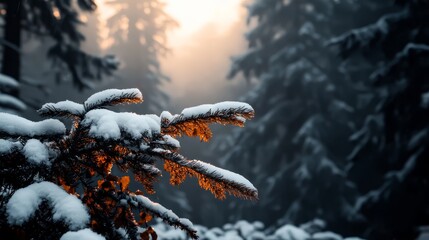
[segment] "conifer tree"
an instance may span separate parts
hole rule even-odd
[[[83,88],[87,86],[86,79],[98,77],[102,74],[107,73],[116,68],[117,63],[110,58],[101,58],[89,55],[80,50],[81,43],[85,38],[78,30],[78,25],[82,23],[79,18],[79,11],[83,11],[90,12],[95,10],[96,6],[92,0],[60,1],[44,1],[40,0],[30,1],[22,1],[8,0],[3,3],[3,9],[6,13],[4,17],[5,22],[4,33],[4,45],[2,71],[5,74],[20,81],[20,54],[11,45],[19,49],[21,45],[21,36],[23,32],[39,37],[47,37],[55,41],[49,50],[48,55],[61,70],[67,70],[60,74],[64,76],[65,72],[69,73],[72,80],[79,88]]]
[[[355,102],[355,88],[341,68],[341,61],[324,45],[334,34],[346,30],[354,21],[346,17],[354,11],[352,1],[314,1],[292,0],[288,1],[272,0],[255,0],[249,7],[249,22],[256,20],[256,26],[246,35],[250,49],[244,54],[234,58],[230,78],[240,73],[249,81],[256,79],[259,83],[246,99],[253,104],[259,115],[259,119],[249,125],[250,131],[237,131],[235,136],[221,143],[217,149],[224,149],[226,156],[223,160],[226,166],[238,166],[255,179],[255,183],[261,189],[261,203],[257,206],[248,206],[239,212],[248,220],[257,218],[269,224],[274,224],[279,218],[283,222],[298,224],[317,218],[325,219],[330,229],[346,231],[345,225],[357,194],[354,186],[347,178],[345,170],[347,163],[346,157],[353,146],[346,139],[354,131],[350,120],[356,115]],[[235,202],[230,206],[235,209],[243,207]],[[245,159],[246,165],[236,159]]]
[[[338,46],[343,57],[352,59],[362,54],[371,67],[372,72],[366,83],[372,94],[374,103],[371,114],[367,116],[365,121],[352,137],[357,145],[351,155],[354,162],[353,167],[358,174],[367,176],[367,181],[356,182],[365,185],[365,194],[357,203],[355,214],[363,214],[368,226],[366,237],[370,239],[415,239],[418,232],[418,226],[427,225],[429,220],[428,207],[429,198],[427,170],[429,166],[427,161],[429,156],[428,145],[429,137],[428,86],[427,71],[429,67],[429,2],[425,0],[417,0],[407,1],[397,0],[380,3],[380,5],[395,4],[396,10],[380,15],[378,21],[363,27],[349,31],[339,37],[332,40],[332,44]],[[367,175],[367,171],[375,174]]]
[[[92,95],[83,104],[67,101],[46,104],[37,112],[46,117],[62,117],[72,120],[72,126],[68,130],[60,120],[51,119],[35,122],[7,113],[0,113],[0,179],[1,183],[0,206],[0,231],[3,237],[17,239],[150,239],[156,239],[156,232],[148,225],[152,217],[160,218],[170,225],[181,228],[192,238],[197,238],[197,233],[191,222],[187,219],[181,218],[160,204],[151,201],[148,196],[154,193],[154,183],[161,173],[156,164],[162,161],[164,169],[170,174],[170,184],[177,185],[181,183],[189,176],[197,178],[200,186],[214,194],[216,198],[223,199],[229,194],[246,199],[258,199],[258,193],[255,187],[242,176],[201,161],[187,159],[179,153],[180,143],[174,137],[187,136],[198,137],[203,141],[208,141],[212,134],[208,124],[215,123],[243,126],[246,120],[253,117],[254,111],[249,104],[238,102],[223,102],[215,104],[208,104],[185,109],[179,114],[173,115],[165,110],[160,116],[110,111],[105,107],[127,103],[138,103],[143,101],[141,92],[136,89],[110,89]],[[130,189],[129,184],[132,177],[142,185],[141,189]],[[112,168],[118,168],[124,175],[113,175]]]
[[[150,94],[152,97],[148,100],[146,105],[150,111],[154,112],[158,111],[164,107],[168,99],[166,94],[161,91],[160,85],[170,79],[162,73],[160,66],[159,57],[165,55],[168,51],[166,44],[166,31],[172,27],[176,26],[176,22],[164,11],[165,4],[161,1],[157,0],[144,0],[146,1],[134,0],[125,1],[117,0],[111,0],[107,2],[116,9],[115,13],[108,21],[111,36],[114,40],[112,51],[116,53],[124,63],[122,76],[128,80],[124,83],[134,86],[138,86],[144,94]]]
[[[23,43],[23,36],[28,36],[40,39],[45,39],[50,45],[46,56],[51,60],[55,70],[55,77],[59,80],[68,80],[72,81],[74,85],[80,89],[87,88],[93,80],[100,80],[103,75],[111,75],[113,71],[117,69],[118,63],[116,59],[112,56],[100,57],[89,54],[81,50],[81,44],[85,39],[77,27],[82,23],[79,18],[81,11],[86,12],[91,12],[95,10],[96,6],[93,0],[75,0],[71,1],[41,0],[6,0],[0,2],[0,10],[3,14],[0,16],[4,22],[3,33],[1,40],[2,46],[2,50],[1,73],[14,79],[19,82],[22,82],[22,68],[21,66],[23,54],[21,50]],[[5,92],[1,90],[3,94],[7,94],[19,99],[19,88],[9,89],[10,92]]]

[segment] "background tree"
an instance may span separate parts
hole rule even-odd
[[[261,189],[261,201],[257,206],[241,205],[234,201],[230,205],[231,209],[242,208],[237,218],[259,219],[270,225],[277,221],[298,224],[317,218],[325,219],[329,228],[343,232],[351,231],[350,217],[357,194],[354,184],[347,179],[347,157],[354,145],[346,139],[355,131],[354,121],[358,121],[362,113],[359,105],[361,90],[351,79],[340,59],[325,45],[330,38],[360,23],[349,17],[363,8],[368,8],[367,3],[358,3],[354,1],[252,1],[249,7],[249,22],[255,21],[256,26],[246,35],[249,45],[247,53],[234,58],[230,78],[240,73],[249,81],[260,81],[257,86],[245,99],[253,104],[258,113],[259,118],[249,126],[250,131],[237,131],[235,136],[223,141],[216,150],[225,149],[224,166],[234,166],[244,170],[247,175],[253,177],[257,186]]]
[[[127,80],[124,84],[139,87],[145,95],[149,95],[152,97],[146,101],[148,109],[153,112],[159,111],[164,107],[168,98],[166,94],[161,91],[160,86],[162,83],[170,79],[162,73],[160,68],[159,57],[167,54],[166,41],[166,31],[177,24],[164,12],[164,3],[158,0],[149,0],[143,1],[135,0],[123,1],[117,0],[107,1],[111,5],[116,9],[115,13],[108,21],[111,36],[114,40],[112,51],[118,55],[124,63],[121,76]]]
[[[66,129],[62,122],[52,119],[35,122],[7,113],[0,113],[0,181],[2,181],[0,199],[0,227],[3,237],[18,239],[75,239],[85,237],[91,239],[127,239],[148,239],[157,235],[152,228],[143,229],[138,226],[146,226],[153,216],[161,218],[169,224],[182,229],[192,238],[197,238],[196,230],[188,219],[180,218],[170,210],[144,196],[154,193],[153,183],[161,175],[161,171],[156,167],[155,162],[163,161],[165,170],[171,174],[170,182],[174,185],[182,183],[188,175],[197,178],[201,187],[212,192],[216,198],[224,199],[227,193],[247,199],[257,199],[258,195],[257,191],[249,181],[240,175],[197,160],[189,160],[178,153],[180,145],[175,136],[187,135],[207,141],[211,138],[210,123],[230,124],[240,126],[244,125],[245,120],[253,117],[254,112],[250,105],[238,102],[224,102],[211,105],[205,105],[184,109],[181,114],[175,115],[164,111],[160,116],[108,111],[105,107],[125,103],[142,103],[142,95],[138,89],[111,89],[91,95],[83,104],[67,101],[45,104],[38,112],[44,116],[70,118],[73,122],[71,129]],[[145,191],[129,188],[130,176],[116,176],[111,172],[114,165],[124,173],[131,172],[133,177],[143,185]]]
[[[5,0],[0,2],[0,10],[3,14],[2,16],[4,24],[2,41],[3,45],[2,58],[2,73],[20,82],[23,80],[21,67],[22,59],[22,52],[20,51],[23,41],[23,36],[31,36],[40,39],[48,39],[51,45],[48,50],[47,55],[49,59],[51,59],[56,71],[55,75],[58,80],[71,80],[75,86],[81,89],[91,86],[89,80],[99,80],[105,74],[110,75],[117,67],[118,63],[112,56],[100,57],[93,56],[81,50],[81,44],[85,38],[79,31],[78,27],[81,23],[79,18],[81,11],[88,12],[94,11],[96,7],[95,3],[91,0],[60,1],[52,0],[47,1],[41,0],[30,1],[24,0]],[[16,88],[11,90],[8,94],[18,97],[20,89]]]
[[[359,199],[356,209],[356,213],[361,213],[366,217],[368,229],[365,236],[371,239],[391,238],[404,239],[414,239],[418,231],[419,226],[426,225],[429,219],[428,208],[428,177],[427,173],[429,152],[427,147],[429,126],[428,122],[428,87],[427,73],[429,58],[429,11],[428,13],[429,2],[424,0],[402,1],[394,1],[396,5],[396,11],[391,11],[379,16],[379,20],[367,26],[349,31],[331,42],[340,47],[342,56],[351,59],[355,58],[357,53],[362,53],[366,62],[372,64],[369,87],[373,94],[375,103],[371,113],[353,136],[356,146],[352,156],[356,175],[364,175],[370,178],[365,181],[357,181],[358,185],[362,184],[366,194]],[[377,173],[368,176],[366,171],[371,171]],[[365,168],[361,166],[370,166],[373,168]],[[392,1],[383,4],[392,4]]]
[[[9,93],[12,93],[18,90],[20,85],[19,84],[16,80],[8,76],[1,74],[0,75],[0,112],[7,112],[14,113],[25,110],[27,108],[26,104],[16,97]]]

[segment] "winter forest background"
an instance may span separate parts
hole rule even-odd
[[[139,88],[143,95],[144,104],[117,106],[115,110],[159,114],[164,110],[179,112],[185,107],[228,100],[248,102],[255,109],[255,118],[246,123],[246,127],[214,126],[214,135],[210,143],[188,138],[180,139],[183,155],[205,161],[243,175],[259,190],[259,201],[247,201],[229,197],[221,202],[199,187],[195,179],[189,179],[179,186],[170,186],[166,177],[155,187],[156,194],[150,197],[197,225],[203,239],[340,239],[344,236],[353,236],[365,239],[428,239],[429,209],[429,0],[99,0],[1,0],[0,5],[1,45],[0,112],[13,113],[35,121],[43,119],[35,112],[45,103],[67,100],[83,102],[95,92],[111,88]],[[154,227],[161,239],[186,239],[186,233],[155,222]],[[0,146],[0,162],[6,150]],[[137,187],[141,184],[131,179],[131,186]],[[1,220],[6,218],[3,208]],[[6,174],[0,168],[0,177]]]

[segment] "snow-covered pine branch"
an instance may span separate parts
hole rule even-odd
[[[393,26],[400,24],[403,24],[403,26],[407,26],[408,17],[410,13],[406,10],[400,12],[388,14],[379,19],[376,23],[365,26],[361,28],[352,30],[338,37],[331,39],[328,43],[328,45],[339,45],[341,52],[341,56],[345,58],[349,56],[356,51],[361,48],[365,48],[370,47],[375,45],[382,40],[387,39],[390,33],[389,29]]]
[[[83,105],[81,104],[76,103],[72,101],[66,100],[67,101],[63,101],[56,103],[47,103],[43,105],[41,109],[38,110],[38,112],[41,116],[48,117],[74,117],[72,116],[81,117],[85,113],[85,109]]]
[[[34,122],[18,116],[12,114],[4,113],[0,113],[0,137],[6,136],[13,137],[45,137],[61,135],[65,134],[66,129],[63,123],[57,120],[53,119],[48,119],[38,122]]]
[[[155,216],[161,218],[170,225],[175,227],[179,227],[181,229],[186,231],[191,238],[198,238],[197,232],[194,228],[192,223],[188,219],[184,218],[179,218],[175,213],[159,204],[151,201],[150,199],[141,195],[130,195],[129,201],[134,205],[139,208],[143,209],[150,214]]]
[[[424,44],[408,43],[403,50],[397,53],[395,57],[384,66],[379,69],[369,77],[377,84],[388,83],[399,76],[407,74],[409,71],[413,71],[410,65],[414,65],[417,63],[426,64],[429,54],[429,45]]]
[[[254,114],[254,110],[250,105],[246,103],[227,101],[215,104],[206,104],[194,107],[184,109],[180,115],[172,115],[168,112],[163,112],[161,115],[161,125],[163,133],[173,136],[180,136],[185,135],[194,137],[198,136],[203,141],[209,141],[212,136],[212,133],[208,125],[212,123],[217,123],[225,125],[230,124],[242,127],[247,119],[253,118]]]
[[[6,208],[9,224],[14,225],[21,225],[34,215],[34,214],[44,198],[49,201],[47,202],[53,206],[53,220],[56,221],[62,220],[68,225],[71,230],[81,229],[86,226],[89,222],[90,217],[81,201],[74,196],[67,193],[60,187],[50,182],[39,182],[20,189],[15,192],[8,202]]]
[[[19,99],[14,96],[13,96],[8,93],[15,91],[19,88],[19,83],[14,79],[8,76],[1,74],[0,75],[0,111],[8,111],[6,112],[15,111],[22,111],[26,109],[27,107],[25,103]]]
[[[226,199],[226,192],[240,198],[255,200],[258,198],[258,193],[256,188],[246,179],[240,175],[197,160],[189,160],[177,153],[166,150],[154,149],[155,153],[159,153],[165,160],[164,168],[172,175],[170,181],[172,185],[177,185],[181,183],[185,180],[187,175],[198,177],[199,184],[203,189],[211,191],[218,199]]]
[[[0,113],[0,180],[3,184],[0,206],[6,220],[0,223],[0,231],[14,227],[12,231],[24,231],[26,237],[31,238],[34,233],[26,227],[34,218],[43,213],[47,222],[44,226],[55,224],[59,226],[57,232],[52,233],[55,238],[68,239],[78,236],[92,236],[102,239],[102,235],[108,239],[124,239],[120,231],[125,230],[127,239],[140,239],[145,234],[154,234],[151,228],[139,234],[139,226],[146,226],[152,216],[163,219],[167,223],[185,230],[191,238],[198,238],[197,234],[190,221],[179,217],[170,210],[157,203],[152,202],[147,195],[155,193],[153,185],[157,178],[161,176],[161,171],[154,165],[158,161],[164,161],[164,169],[171,174],[171,183],[178,184],[184,181],[187,175],[197,177],[201,187],[212,192],[217,198],[224,199],[227,193],[247,199],[257,199],[258,193],[255,187],[242,176],[200,161],[190,160],[179,154],[180,144],[174,136],[186,135],[197,136],[206,141],[211,137],[210,123],[230,124],[243,126],[245,120],[253,117],[253,109],[248,104],[236,102],[226,102],[185,109],[179,116],[164,112],[160,115],[143,115],[126,112],[115,112],[101,108],[123,103],[142,103],[142,95],[138,89],[110,89],[90,96],[83,104],[67,101],[45,104],[38,112],[43,116],[51,116],[71,118],[74,122],[69,131],[60,120],[51,119],[35,122],[8,113]],[[127,173],[131,171],[136,181],[143,185],[142,189],[129,189],[130,177]],[[114,165],[124,173],[111,172]],[[139,216],[135,216],[134,212],[139,212]]]
[[[143,97],[140,91],[134,88],[135,89],[127,89],[123,90],[115,89],[110,89],[99,92],[94,94],[87,99],[84,104],[86,111],[107,106],[111,106],[120,104],[129,103],[139,103],[143,101]]]

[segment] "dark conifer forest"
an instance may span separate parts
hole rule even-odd
[[[390,239],[429,240],[429,0],[423,0],[39,0],[0,0],[0,239],[114,240],[118,239],[297,240]]]

